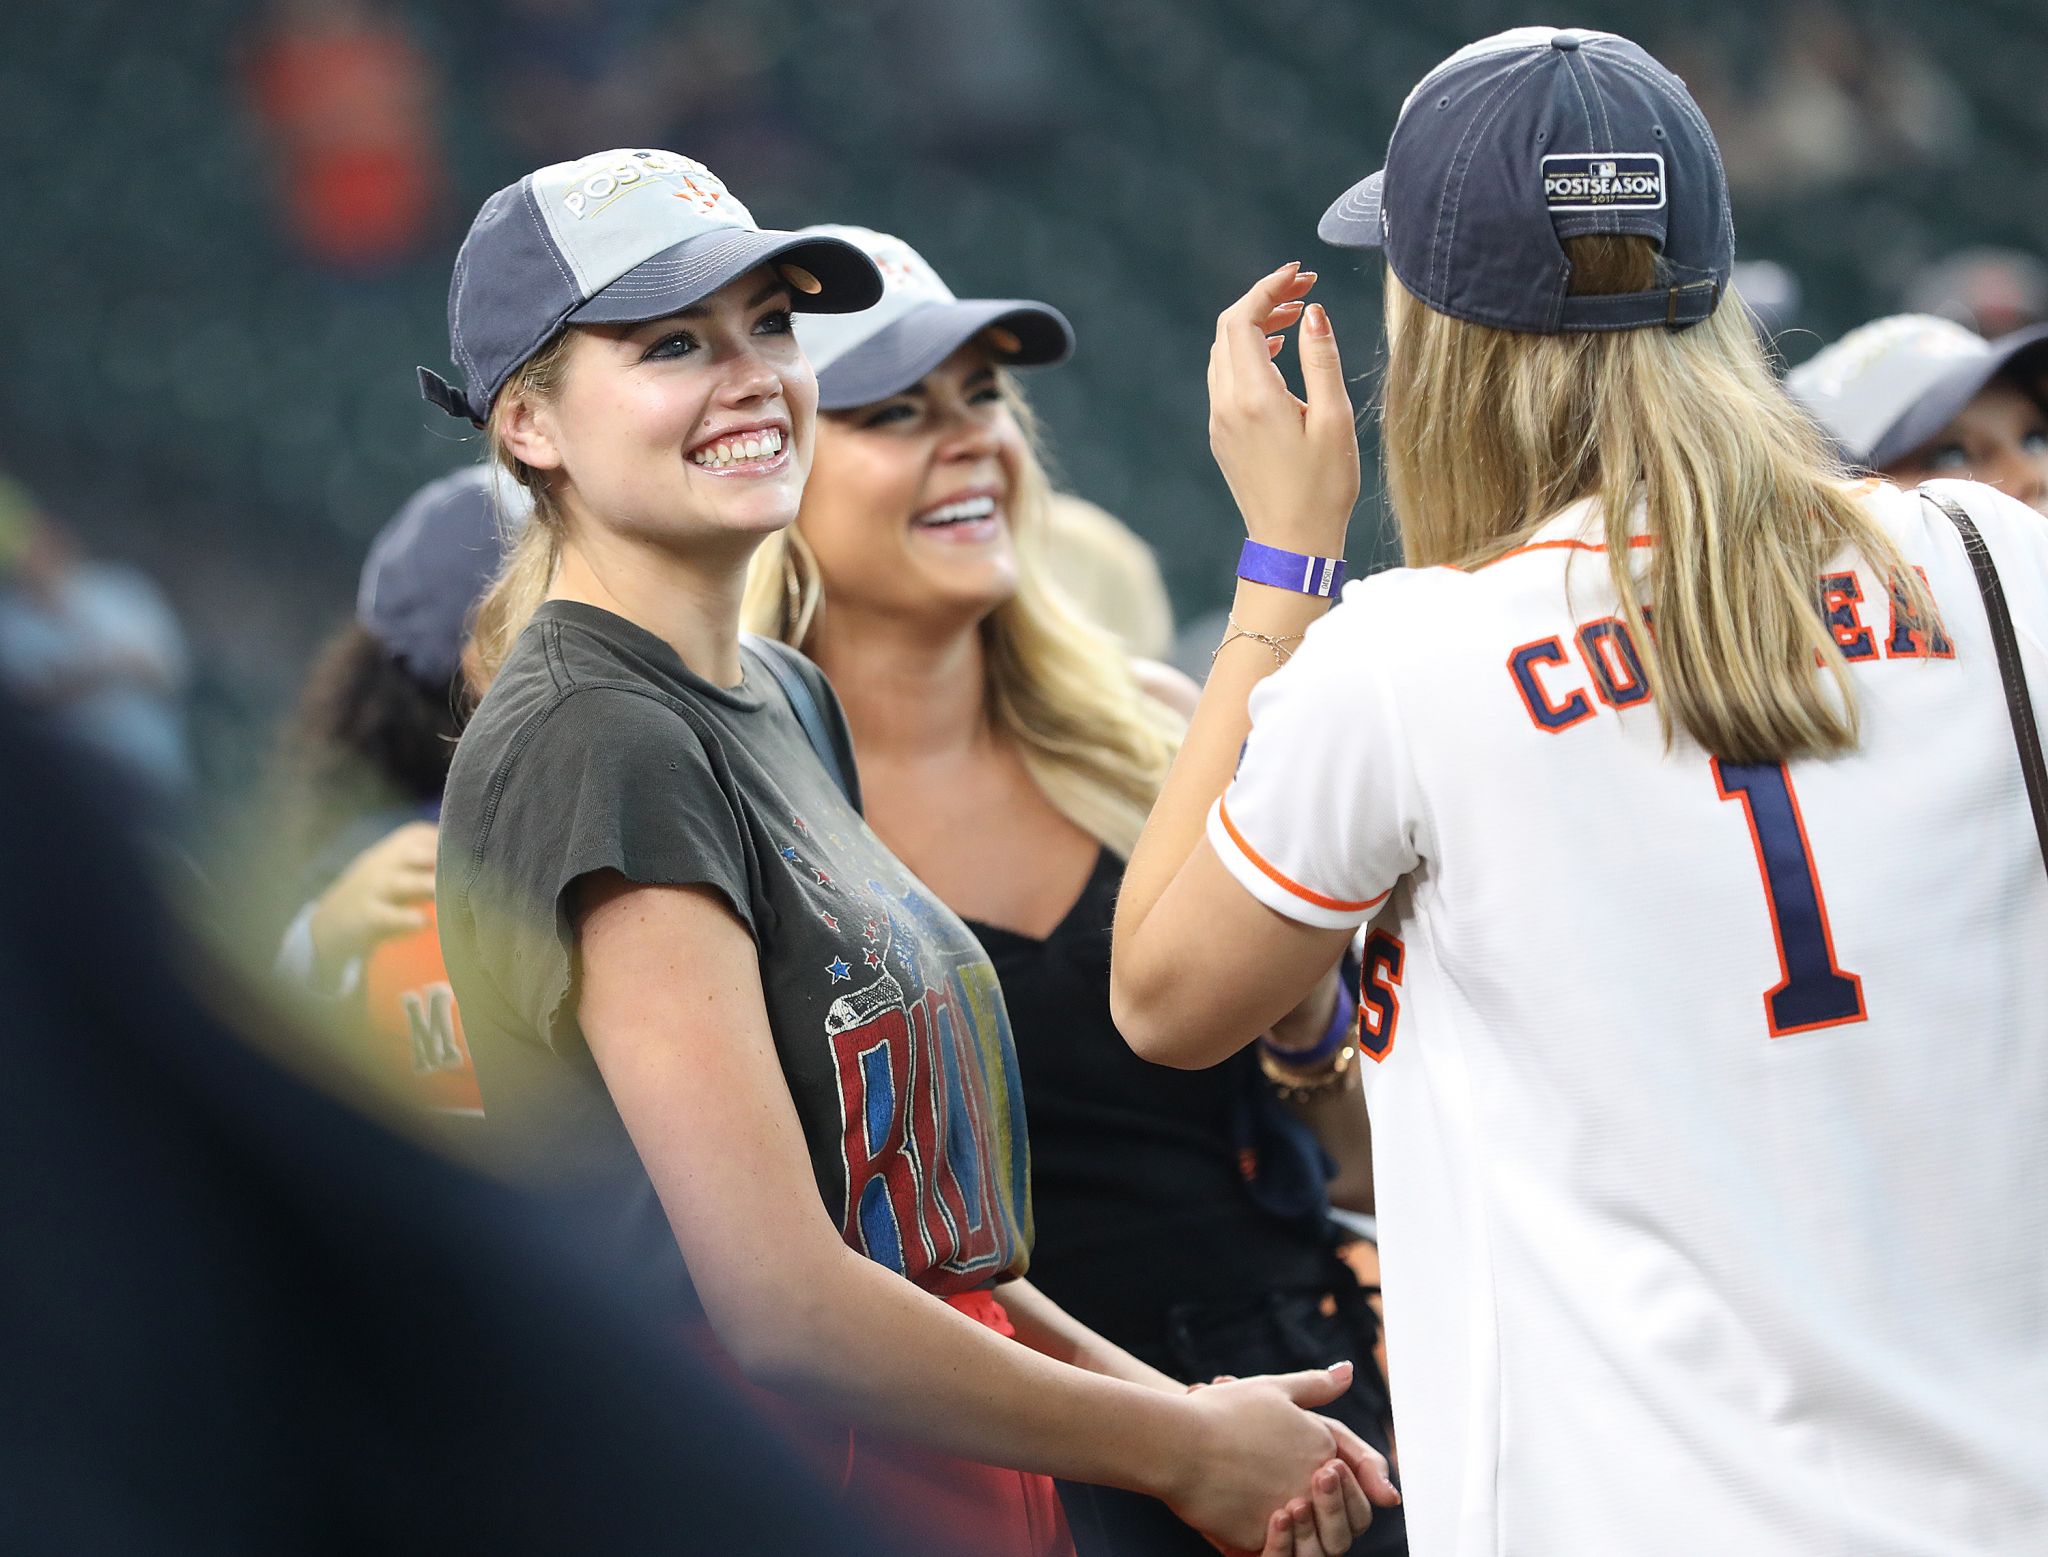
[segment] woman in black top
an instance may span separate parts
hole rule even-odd
[[[576,1186],[630,1276],[658,1284],[684,1327],[695,1313],[737,1369],[791,1404],[844,1487],[921,1526],[916,1550],[956,1547],[1001,1557],[1058,1557],[1072,1548],[1047,1473],[1161,1489],[1209,1532],[1238,1546],[1329,1547],[1367,1519],[1352,1463],[1388,1498],[1376,1455],[1295,1403],[1329,1399],[1344,1370],[1189,1394],[1070,1319],[1022,1278],[1031,1238],[1026,1143],[1002,992],[974,937],[874,836],[821,758],[844,731],[829,691],[807,666],[791,701],[737,631],[745,569],[755,547],[794,519],[813,446],[816,382],[791,332],[792,309],[865,307],[880,291],[872,261],[843,242],[761,231],[713,173],[667,151],[616,151],[538,170],[487,201],[456,260],[450,343],[465,385],[422,374],[429,399],[486,427],[495,453],[534,497],[534,510],[477,617],[477,660],[492,683],[458,746],[443,809],[437,887],[441,935],[493,1130],[516,1141],[551,1184]]]
[[[864,314],[804,317],[797,330],[819,371],[822,416],[816,465],[796,528],[773,537],[754,561],[747,625],[800,645],[826,670],[844,701],[861,762],[868,819],[891,848],[974,929],[1003,980],[1030,1119],[1037,1232],[1032,1279],[1070,1312],[1159,1370],[1192,1381],[1345,1355],[1359,1365],[1355,1384],[1333,1411],[1384,1449],[1386,1401],[1371,1354],[1376,1325],[1356,1280],[1334,1256],[1318,1133],[1344,1167],[1337,1188],[1356,1209],[1370,1209],[1365,1107],[1342,1055],[1350,1011],[1330,981],[1269,1040],[1272,1068],[1306,1087],[1291,1114],[1250,1049],[1209,1072],[1172,1072],[1137,1059],[1114,1029],[1109,1004],[1110,927],[1124,860],[1170,760],[1194,689],[1162,666],[1134,665],[1050,590],[1033,548],[1042,541],[1048,487],[1006,368],[1059,361],[1071,343],[1065,319],[1041,303],[957,300],[907,244],[863,228],[817,227],[867,248],[886,278],[884,301]],[[1121,1554],[1207,1551],[1201,1540],[1153,1500],[1069,1487],[1077,1541]],[[1383,1512],[1355,1551],[1401,1551],[1400,1518]],[[1334,1023],[1335,1055],[1317,1053]]]

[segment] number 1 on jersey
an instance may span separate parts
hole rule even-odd
[[[1737,764],[1711,760],[1719,797],[1741,802],[1752,835],[1783,976],[1765,998],[1770,1033],[1774,1037],[1866,1020],[1860,978],[1837,967],[1826,912],[1788,770],[1781,764]]]

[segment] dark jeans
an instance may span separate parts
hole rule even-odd
[[[1234,1304],[1182,1304],[1169,1311],[1168,1332],[1160,1346],[1129,1348],[1144,1360],[1180,1378],[1196,1382],[1224,1374],[1246,1376],[1326,1366],[1347,1358],[1355,1364],[1352,1389],[1320,1412],[1343,1422],[1382,1454],[1388,1453],[1389,1409],[1385,1385],[1373,1357],[1378,1322],[1351,1273],[1333,1260],[1331,1287],[1322,1291],[1276,1291]],[[1116,1489],[1062,1482],[1059,1486],[1080,1557],[1215,1557],[1215,1549],[1156,1500]],[[1376,1509],[1372,1527],[1351,1549],[1352,1557],[1396,1557],[1407,1550],[1401,1509]]]

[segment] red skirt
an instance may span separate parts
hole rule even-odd
[[[867,1428],[857,1429],[748,1383],[705,1327],[701,1326],[698,1349],[791,1442],[816,1474],[838,1491],[855,1515],[877,1533],[919,1543],[903,1549],[994,1557],[1075,1557],[1075,1547],[1051,1478],[967,1460],[903,1442]],[[1014,1339],[1015,1331],[1003,1307],[990,1291],[978,1291],[944,1297],[949,1306],[1002,1335]]]

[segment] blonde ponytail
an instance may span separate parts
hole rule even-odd
[[[489,455],[533,497],[532,511],[514,534],[507,535],[505,560],[478,605],[466,664],[478,698],[494,678],[547,593],[560,559],[563,525],[559,500],[547,472],[534,469],[513,455],[503,442],[502,425],[517,397],[547,398],[558,390],[566,360],[569,336],[565,329],[530,357],[499,392],[485,432]]]
[[[1499,558],[1572,500],[1597,498],[1611,579],[1643,663],[1667,746],[1681,728],[1710,754],[1743,763],[1843,753],[1857,744],[1857,704],[1845,661],[1817,606],[1820,577],[1833,559],[1853,551],[1883,579],[1897,580],[1916,623],[1934,622],[1933,603],[1890,539],[1863,510],[1816,430],[1774,382],[1743,307],[1727,300],[1707,320],[1681,333],[1655,329],[1542,336],[1503,331],[1454,319],[1425,307],[1387,273],[1389,356],[1384,392],[1385,471],[1409,566],[1479,567]],[[1599,235],[1566,241],[1574,294],[1639,292],[1659,285],[1655,247],[1645,238]],[[1647,568],[1629,542],[1637,510],[1646,512]]]

